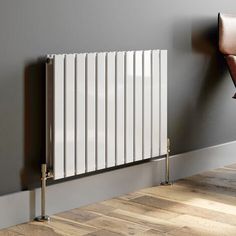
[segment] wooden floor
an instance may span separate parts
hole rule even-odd
[[[88,206],[72,210],[52,216],[51,222],[47,223],[43,223],[31,222],[27,224],[23,224],[0,231],[0,236],[4,235],[53,236],[65,235],[70,236],[76,235],[99,236],[140,235],[153,235],[180,236],[203,235],[211,236],[222,235],[232,236],[236,235],[236,164],[177,181],[173,186],[160,186],[141,190],[137,192]]]

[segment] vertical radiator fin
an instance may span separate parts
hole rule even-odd
[[[160,52],[159,50],[156,50],[152,51],[152,157],[156,157],[160,155],[160,72],[159,74],[160,66]]]
[[[134,68],[135,77],[134,80],[134,94],[135,92],[134,108],[135,112],[134,117],[135,130],[134,131],[134,142],[135,146],[134,151],[134,157],[135,161],[142,160],[143,158],[143,107],[143,52],[141,51],[136,51],[134,61],[135,59]]]
[[[106,158],[105,160],[106,150],[105,134],[106,130],[106,113],[105,109],[106,103],[106,95],[105,91],[106,87],[105,81],[106,83],[106,54],[104,53],[98,53],[97,56],[97,61],[96,65],[97,77],[96,76],[97,83],[97,133],[96,137],[97,163],[97,169],[104,169],[106,162],[105,164]]]
[[[87,157],[87,166],[86,170],[89,172],[94,171],[96,167],[95,168],[96,159],[95,161],[96,156],[95,149],[95,140],[96,118],[95,114],[96,104],[96,99],[95,95],[96,87],[96,82],[95,77],[96,79],[95,71],[96,73],[95,67],[96,55],[95,53],[91,53],[87,55],[87,70],[86,72],[87,76],[86,81],[87,79],[87,96],[86,100],[87,112],[87,121],[86,119],[87,125],[87,131],[86,129],[87,135],[87,151],[86,149]]]
[[[130,163],[134,161],[134,52],[130,51],[126,53],[125,78],[125,92],[126,104],[125,108],[126,108],[125,112],[126,116],[125,119],[126,127],[125,131],[126,131],[125,137],[126,143],[125,142],[126,158],[126,163]]]
[[[107,54],[107,61],[106,65],[107,75],[107,81],[106,79],[107,85],[107,135],[107,146],[106,144],[107,152],[106,160],[107,162],[107,167],[111,167],[115,165],[115,136],[115,117],[116,113],[115,104],[115,89],[116,91],[115,84],[115,56],[115,52],[111,52]]]
[[[64,55],[59,55],[54,57],[54,164],[53,162],[54,173],[55,179],[63,178],[64,176]]]
[[[67,177],[75,175],[75,55],[71,54],[69,55],[65,55],[65,78],[64,83],[65,89],[64,87],[65,95],[65,111],[64,115],[65,121],[65,177]]]
[[[116,112],[117,110],[116,119],[116,149],[117,165],[120,165],[125,163],[125,159],[124,144],[125,140],[124,131],[125,133],[124,127],[125,129],[124,122],[125,122],[124,117],[124,66],[124,52],[119,52],[117,53],[116,62]]]
[[[161,123],[161,134],[160,143],[161,141],[160,148],[160,155],[164,155],[166,154],[167,144],[167,51],[165,50],[161,50],[161,55],[160,72],[160,76],[161,80],[160,85],[160,91],[161,107],[160,111]]]
[[[85,131],[86,125],[86,54],[76,54],[76,59],[75,63],[76,67],[76,173],[79,174],[85,173],[86,169],[86,129]]]
[[[151,158],[151,124],[152,126],[151,121],[152,121],[151,116],[151,107],[152,101],[151,103],[152,98],[151,87],[151,51],[144,51],[143,60],[143,93],[144,91],[143,98],[143,120],[143,149],[144,147],[143,153],[143,157],[144,159]]]

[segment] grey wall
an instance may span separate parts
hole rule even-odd
[[[174,154],[235,140],[236,136],[235,118],[236,114],[236,103],[231,97],[235,92],[224,62],[217,51],[217,12],[229,12],[236,13],[236,2],[232,0],[206,0],[202,1],[190,0],[180,0],[176,1],[166,0],[83,0],[7,0],[0,3],[0,135],[0,195],[25,189],[34,185],[40,160],[43,156],[44,144],[43,118],[44,70],[40,58],[49,53],[59,53],[143,49],[169,49],[169,116],[168,120],[169,130],[169,136],[172,141],[172,154]]]

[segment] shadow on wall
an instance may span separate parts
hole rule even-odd
[[[204,108],[214,95],[215,91],[217,91],[221,84],[225,75],[227,71],[227,66],[225,62],[224,58],[218,49],[218,23],[217,18],[209,21],[199,21],[193,24],[192,29],[192,47],[194,52],[199,53],[205,55],[209,58],[209,64],[205,75],[202,81],[203,82],[200,91],[198,99],[198,107],[202,109]]]
[[[45,61],[40,59],[39,61],[34,63],[30,63],[25,67],[24,80],[24,168],[21,173],[21,182],[23,190],[28,189],[34,188],[40,184],[40,165],[43,161],[45,157]]]
[[[199,147],[203,147],[204,142],[206,146],[210,145],[211,141],[207,139],[207,135],[203,132],[208,130],[203,128],[208,126],[210,117],[213,113],[215,100],[218,99],[218,92],[224,82],[224,78],[228,70],[224,59],[218,49],[218,25],[217,16],[213,18],[203,19],[189,19],[189,22],[185,19],[178,24],[179,32],[175,32],[177,36],[174,36],[174,40],[178,40],[174,43],[175,48],[179,51],[178,53],[185,54],[187,59],[188,58],[194,62],[196,66],[192,68],[192,74],[187,74],[189,77],[185,82],[190,83],[190,91],[188,99],[183,101],[186,103],[178,117],[178,121],[172,127],[172,135],[173,135],[179,138],[175,140],[174,147],[182,147],[183,150],[174,150],[174,153],[180,153],[184,151],[190,151]],[[183,71],[181,76],[187,76]]]

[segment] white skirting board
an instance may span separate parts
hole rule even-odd
[[[46,208],[49,215],[75,208],[114,197],[141,189],[142,188],[158,185],[164,180],[164,159],[161,159],[145,163],[98,174],[73,180],[66,182],[53,185],[47,187],[47,203]],[[201,172],[231,164],[236,162],[235,154],[236,150],[236,141],[227,143],[177,155],[171,157],[170,161],[171,175],[171,180],[175,180],[193,175]],[[0,197],[0,229],[28,221],[36,216],[40,214],[40,188],[33,191],[24,191]]]

